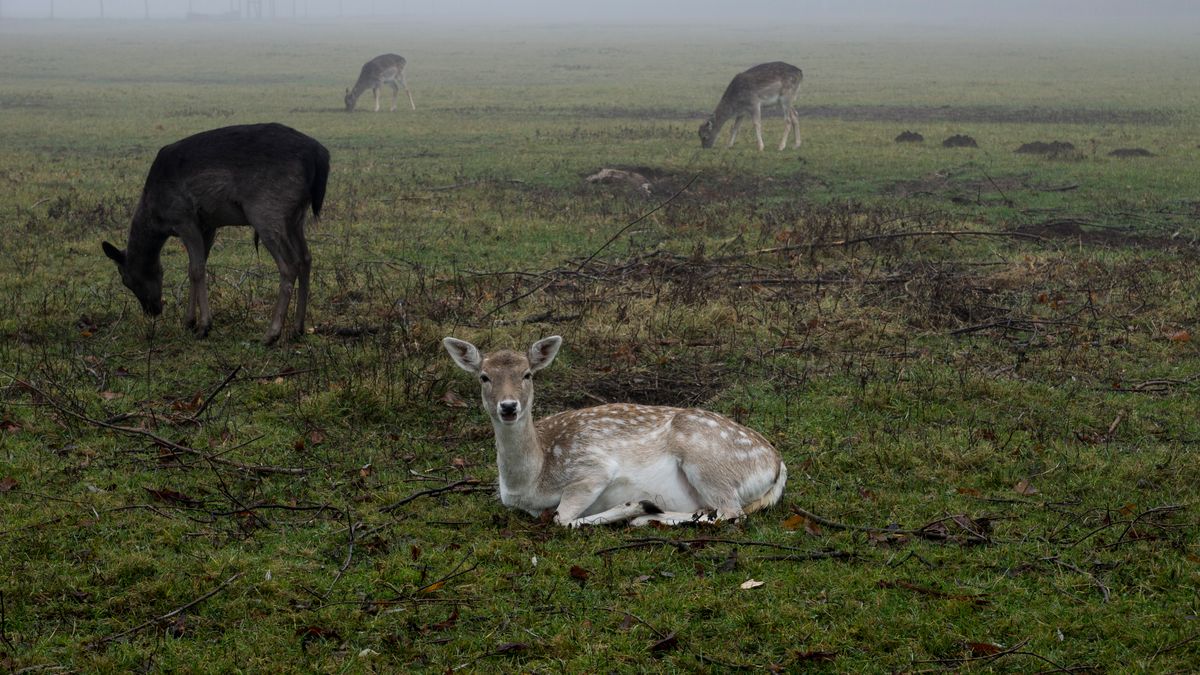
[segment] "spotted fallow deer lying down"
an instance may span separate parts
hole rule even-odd
[[[794,131],[793,148],[800,147],[799,115],[793,106],[803,75],[799,68],[783,62],[771,62],[755,66],[737,75],[731,80],[713,113],[698,129],[703,148],[712,148],[721,129],[729,119],[734,118],[728,145],[733,146],[740,127],[746,116],[750,116],[753,122],[759,151],[764,149],[761,120],[761,109],[763,105],[779,104],[785,118],[785,132],[778,148],[781,152],[786,148],[789,132]]]
[[[533,374],[551,364],[563,339],[554,335],[534,343],[525,354],[507,350],[482,355],[473,344],[447,336],[442,342],[457,366],[480,378],[483,406],[492,420],[495,433],[501,502],[537,516],[553,507],[557,524],[572,527],[628,522],[636,526],[655,521],[671,525],[736,519],[778,502],[788,474],[779,454],[763,436],[724,417],[704,410],[616,403],[561,413],[533,422]]]

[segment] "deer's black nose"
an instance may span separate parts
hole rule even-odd
[[[514,421],[517,415],[519,404],[517,401],[502,401],[498,404],[498,408],[501,419],[505,421]]]

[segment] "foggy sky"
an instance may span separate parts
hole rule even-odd
[[[273,13],[281,19],[316,20],[335,18],[391,17],[397,19],[474,23],[491,21],[552,23],[595,22],[622,24],[747,22],[785,24],[851,21],[874,23],[926,23],[975,25],[1059,23],[1063,25],[1104,23],[1172,26],[1176,30],[1190,26],[1200,33],[1200,2],[1194,0],[589,0],[262,0],[264,17]],[[244,7],[247,0],[0,0],[0,19],[50,18],[73,19],[98,18],[141,19],[148,13],[151,19],[183,19],[189,10],[198,13],[217,13]]]

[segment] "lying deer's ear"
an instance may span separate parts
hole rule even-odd
[[[126,257],[124,252],[118,249],[107,241],[102,241],[102,248],[107,257],[108,257],[121,267],[126,263]]]
[[[551,336],[538,341],[529,348],[528,357],[530,364],[531,370],[535,372],[549,366],[554,359],[558,352],[562,342],[561,336]]]
[[[480,373],[482,360],[478,349],[471,343],[451,337],[445,337],[442,342],[449,355],[459,367],[465,371],[476,375]]]

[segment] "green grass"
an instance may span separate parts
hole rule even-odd
[[[1194,42],[877,31],[851,26],[750,30],[540,27],[448,30],[439,26],[317,25],[22,24],[0,26],[0,533],[0,663],[7,669],[262,671],[596,671],[770,669],[845,672],[941,669],[1187,671],[1198,664],[1197,417],[1197,112]],[[448,333],[487,347],[519,347],[553,332],[565,336],[564,352],[537,384],[541,413],[610,400],[705,406],[736,418],[773,438],[791,471],[782,505],[738,523],[703,529],[566,531],[503,508],[496,495],[491,432],[470,384],[437,344]],[[271,120],[318,137],[334,155],[325,213],[309,231],[315,264],[309,335],[272,349],[258,345],[275,291],[275,268],[243,228],[222,231],[210,260],[214,333],[198,342],[181,326],[185,255],[173,242],[164,251],[166,313],[149,322],[100,252],[100,240],[122,242],[149,163],[160,146],[209,127]],[[695,128],[739,68],[779,57],[803,67],[801,151],[755,153],[746,135],[734,150],[699,152]],[[344,114],[340,96],[366,58],[387,50],[406,55],[417,111]],[[654,196],[583,181],[604,166],[649,167]],[[884,535],[796,524],[793,505],[845,523],[907,531]],[[1011,152],[1029,140],[1070,140],[1080,154],[1055,161]],[[597,553],[645,537],[739,541],[635,547]],[[610,243],[619,230],[697,176],[690,189]],[[939,141],[955,132],[975,136],[979,150],[945,150]],[[1129,161],[1107,157],[1115,147],[1146,147],[1157,156]],[[303,469],[301,474],[243,472],[222,462]],[[936,230],[989,231],[999,236],[894,236]],[[905,128],[925,134],[921,147],[891,142]],[[404,498],[472,477],[462,490]],[[764,135],[769,146],[783,125],[771,116]],[[132,428],[196,451],[181,454]],[[213,592],[186,612],[152,621]]]

